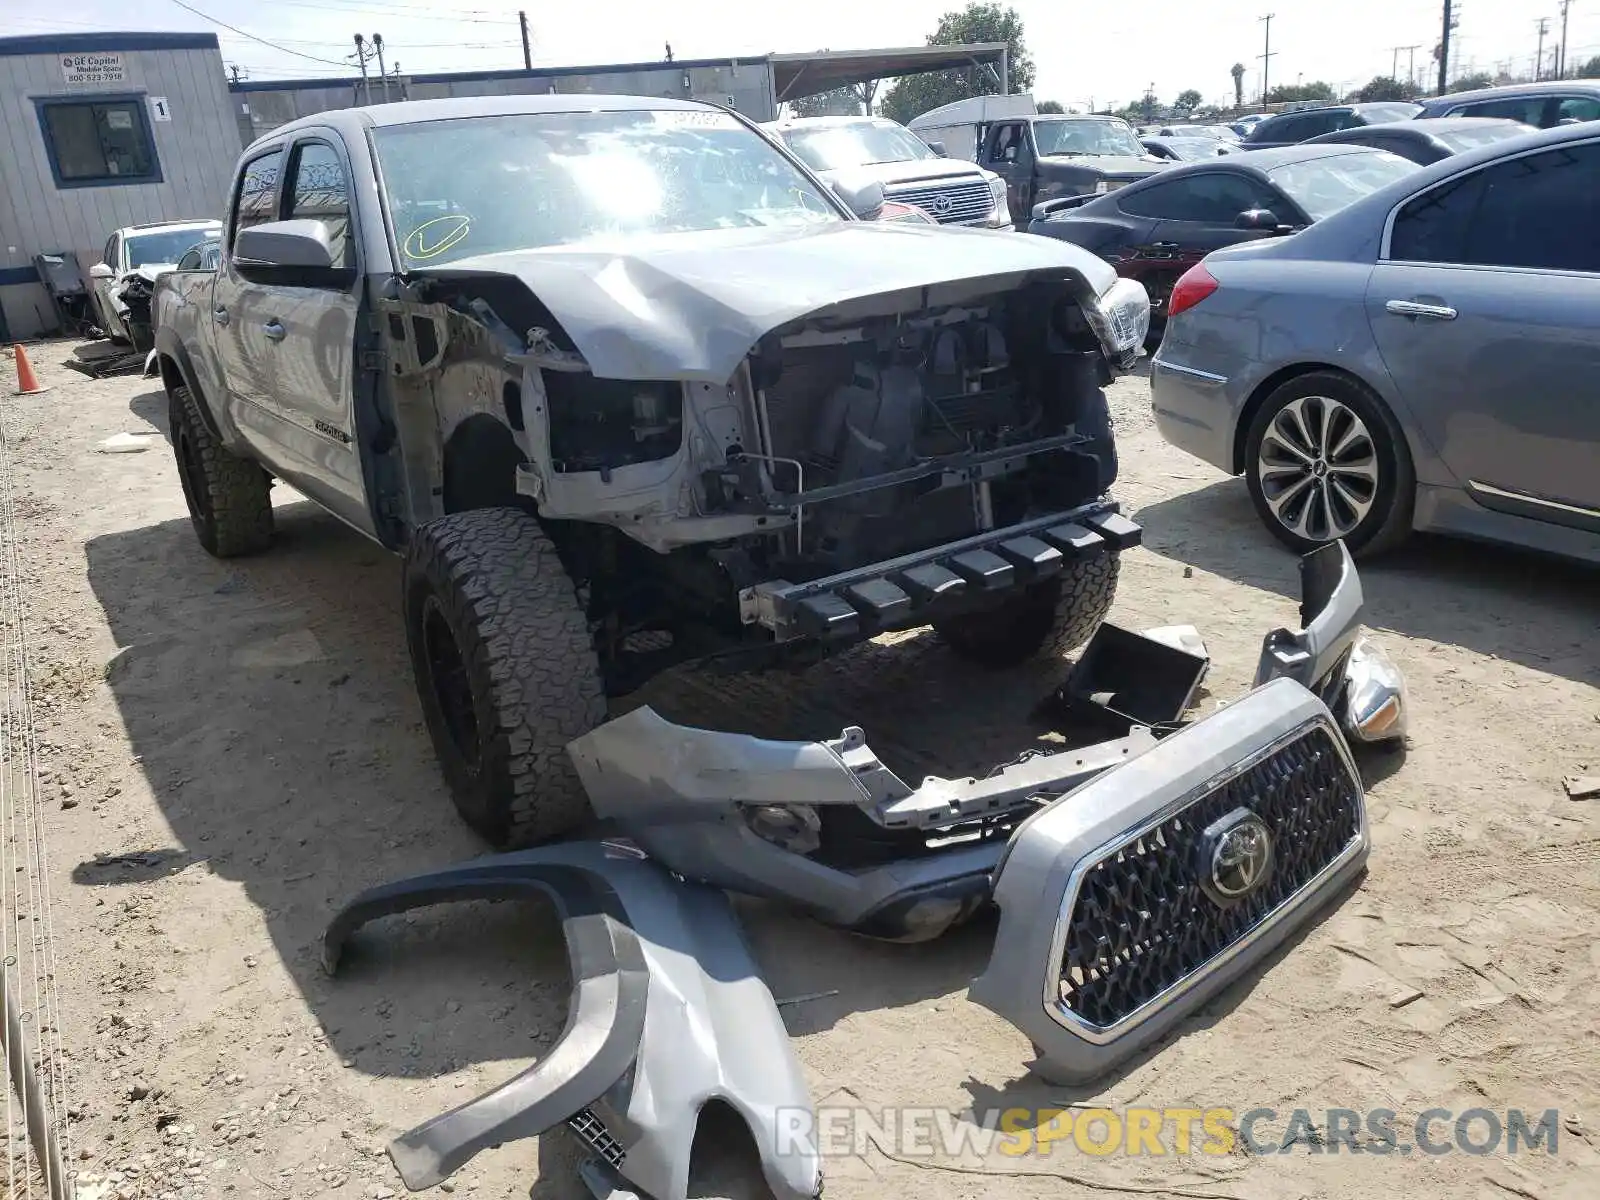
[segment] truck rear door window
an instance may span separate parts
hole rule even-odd
[[[280,147],[247,162],[242,173],[236,205],[234,236],[241,230],[277,219],[277,188],[284,150]]]

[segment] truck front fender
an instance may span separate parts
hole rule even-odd
[[[485,1147],[537,1135],[565,1121],[594,1153],[583,1169],[657,1200],[684,1200],[689,1184],[690,1156],[701,1111],[709,1101],[722,1101],[747,1122],[760,1155],[763,1173],[777,1200],[813,1200],[821,1191],[820,1162],[811,1136],[810,1101],[777,1007],[754,965],[726,896],[712,888],[680,881],[630,847],[615,843],[573,842],[487,858],[369,890],[356,897],[332,920],[324,939],[325,966],[335,972],[350,934],[371,919],[445,901],[546,896],[562,918],[575,990],[566,1025],[552,1050],[539,1063],[485,1094],[402,1134],[391,1143],[390,1154],[409,1190],[435,1186]]]

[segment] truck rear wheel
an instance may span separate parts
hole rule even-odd
[[[274,529],[270,494],[271,478],[256,463],[229,453],[206,425],[190,388],[180,385],[169,392],[169,420],[172,445],[190,517],[202,547],[216,558],[228,558],[259,552],[269,547]]]
[[[416,530],[405,557],[403,604],[409,654],[427,727],[455,804],[465,822],[498,849],[528,846],[569,832],[589,817],[588,800],[565,748],[568,742],[604,721],[606,708],[598,663],[585,614],[550,540],[532,517],[513,508],[489,508],[449,515]]]
[[[1120,563],[1117,553],[1106,553],[1070,563],[1058,578],[1037,586],[994,609],[964,614],[935,624],[935,630],[958,657],[984,667],[998,669],[1014,667],[1035,656],[1061,657],[1087,642],[1110,611],[1115,597]]]

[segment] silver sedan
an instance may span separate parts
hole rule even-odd
[[[1259,516],[1274,535],[1299,553],[1340,537],[1354,553],[1376,553],[1420,529],[1503,542],[1600,563],[1600,185],[1600,128],[1590,123],[1530,134],[1424,168],[1296,234],[1215,251],[1180,279],[1173,291],[1164,338],[1151,366],[1155,420],[1166,440],[1245,480]]]

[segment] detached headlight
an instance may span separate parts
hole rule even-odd
[[[1150,307],[1148,293],[1139,281],[1119,277],[1105,293],[1100,296],[1094,310],[1090,312],[1090,321],[1101,341],[1113,355],[1128,364],[1143,345],[1149,329]]]
[[[1368,743],[1403,739],[1406,732],[1408,697],[1403,675],[1390,657],[1366,635],[1362,634],[1355,640],[1346,669],[1346,688],[1342,721],[1347,734],[1354,739]]]

